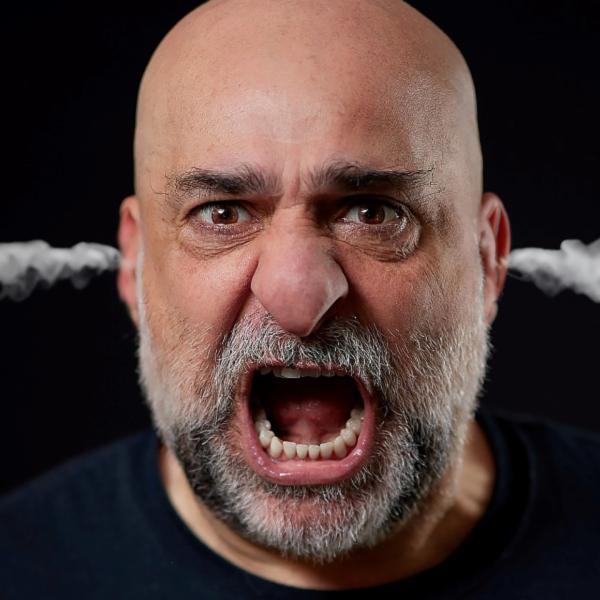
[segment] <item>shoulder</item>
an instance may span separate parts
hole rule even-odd
[[[545,490],[552,485],[557,500],[563,495],[563,501],[573,505],[577,500],[582,508],[594,501],[600,502],[600,434],[587,430],[537,417],[511,414],[499,411],[486,411],[482,420],[490,422],[492,431],[498,432],[512,449],[518,448],[523,461],[527,462],[527,476],[534,489]]]
[[[46,507],[59,506],[70,497],[81,497],[91,491],[99,501],[103,493],[112,494],[115,490],[114,485],[123,480],[130,474],[136,460],[140,460],[145,449],[154,442],[154,435],[149,431],[144,431],[72,459],[10,493],[0,498],[0,521],[15,512],[22,514],[29,509],[42,505]]]
[[[93,567],[95,551],[123,546],[123,536],[132,522],[141,521],[141,516],[136,516],[137,498],[140,494],[139,479],[148,462],[147,456],[155,447],[156,442],[152,433],[148,431],[120,441],[68,462],[36,480],[0,499],[0,555],[5,557],[0,565],[0,577],[10,589],[10,582],[25,584],[34,580],[45,580],[58,570],[71,567],[80,574]]]
[[[600,434],[571,426],[538,419],[520,418],[513,423],[517,433],[527,450],[532,487],[537,495],[537,506],[542,507],[569,529],[569,537],[578,536],[582,539],[590,538],[590,544],[600,533],[600,529],[597,517],[600,504]]]
[[[511,433],[522,441],[530,452],[537,456],[543,453],[546,465],[556,469],[566,468],[592,472],[600,470],[600,433],[575,427],[543,418],[524,415],[512,414],[500,411],[494,411],[487,417],[495,420],[498,425]]]
[[[600,534],[598,511],[600,504],[600,436],[593,432],[539,418],[485,410],[481,420],[486,433],[496,438],[496,448],[504,448],[504,456],[496,456],[497,468],[508,473],[508,485],[505,494],[511,507],[510,541],[497,565],[497,576],[492,580],[499,597],[514,597],[514,589],[531,590],[531,596],[524,593],[518,597],[589,597],[589,592],[599,584],[599,558],[597,547]]]
[[[530,534],[536,530],[535,539],[543,540],[546,553],[553,547],[559,554],[569,547],[574,554],[581,553],[583,562],[589,563],[589,557],[583,557],[595,547],[600,536],[600,522],[597,517],[600,504],[600,434],[535,417],[519,416],[496,413],[490,417],[512,451],[512,470],[516,475],[512,480],[512,493],[526,493],[528,500],[523,514]]]

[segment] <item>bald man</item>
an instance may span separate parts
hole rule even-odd
[[[319,598],[368,587],[385,596],[416,598],[589,598],[598,584],[597,518],[599,443],[577,433],[476,411],[488,353],[488,335],[506,274],[510,237],[507,213],[498,196],[483,192],[474,88],[462,55],[442,32],[408,5],[394,0],[214,0],[190,13],[165,37],[149,63],[140,88],[135,139],[135,194],[122,203],[119,239],[124,259],[117,285],[138,330],[140,379],[157,429],[72,464],[7,499],[1,509],[4,588],[10,598]]]

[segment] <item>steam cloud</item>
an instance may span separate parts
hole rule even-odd
[[[16,301],[25,299],[38,287],[49,287],[59,280],[70,279],[76,289],[81,289],[96,275],[108,270],[116,270],[119,266],[121,258],[118,250],[110,246],[93,243],[80,243],[71,248],[53,248],[42,240],[26,242],[0,244],[0,300],[6,297]],[[516,249],[510,254],[509,265],[511,271],[519,273],[521,278],[531,281],[548,294],[553,295],[564,289],[569,288],[600,303],[600,238],[587,246],[579,240],[564,240],[559,250],[548,250],[537,248]]]
[[[120,263],[120,254],[118,250],[109,246],[93,243],[79,243],[71,248],[54,248],[42,240],[0,244],[0,300],[6,297],[16,301],[24,300],[38,287],[48,288],[59,280],[69,279],[77,290],[85,287],[94,276],[108,270],[116,270]]]
[[[515,250],[510,254],[509,268],[520,273],[523,278],[531,281],[549,295],[554,295],[560,291],[569,288],[578,293],[586,295],[596,302],[600,302],[600,238],[587,245],[578,240],[566,240],[562,242],[559,250],[548,250],[536,248],[527,248]]]

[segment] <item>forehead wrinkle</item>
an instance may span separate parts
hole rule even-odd
[[[389,167],[378,169],[359,162],[342,160],[337,159],[316,168],[309,169],[306,173],[293,179],[288,190],[284,190],[284,182],[275,172],[247,163],[224,169],[193,167],[181,172],[173,172],[165,174],[166,183],[164,192],[153,190],[156,194],[164,197],[169,207],[175,210],[179,209],[187,200],[194,198],[209,198],[221,196],[234,197],[262,197],[279,198],[285,194],[296,195],[300,184],[305,188],[304,195],[309,196],[329,191],[343,193],[374,191],[392,191],[397,194],[431,213],[434,209],[432,199],[443,190],[432,189],[434,182],[434,166],[423,169],[410,169]]]
[[[234,168],[221,171],[217,169],[194,167],[180,173],[165,174],[166,183],[165,193],[171,195],[188,195],[194,192],[233,195],[276,196],[282,195],[282,181],[277,175],[264,169],[246,163]],[[398,168],[377,169],[355,162],[336,160],[315,169],[310,169],[302,179],[309,192],[318,192],[328,188],[361,189],[379,186],[393,186],[408,189],[430,185],[432,181],[434,168],[410,170]]]

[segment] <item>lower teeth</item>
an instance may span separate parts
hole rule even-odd
[[[264,411],[260,411],[255,422],[255,427],[258,434],[259,442],[272,458],[279,458],[283,455],[288,459],[303,459],[316,460],[320,458],[329,459],[334,455],[338,458],[344,458],[348,453],[348,449],[353,447],[356,443],[361,430],[364,417],[364,409],[353,409],[345,426],[333,440],[319,444],[308,444],[283,441],[271,431],[271,424],[267,419]]]

